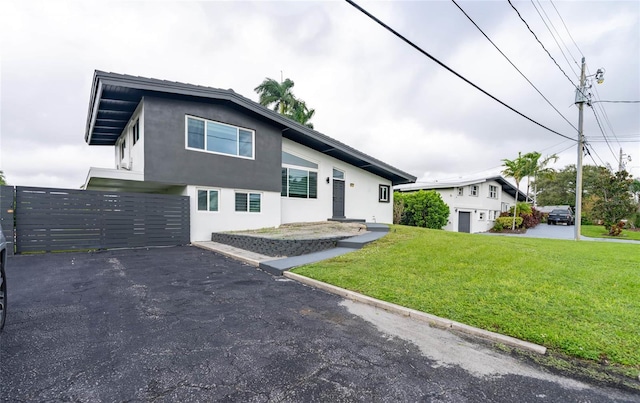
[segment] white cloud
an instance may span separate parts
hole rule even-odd
[[[112,150],[85,146],[84,135],[91,79],[95,69],[230,89],[256,100],[253,90],[265,77],[280,78],[280,73],[296,81],[294,92],[316,110],[315,127],[322,132],[421,178],[453,177],[497,168],[502,158],[514,158],[518,151],[560,152],[571,144],[507,110],[450,74],[344,2],[231,2],[7,1],[0,4],[0,36],[2,40],[0,74],[0,166],[12,183],[77,188],[83,181],[90,166],[113,166]],[[574,130],[554,112],[463,16],[455,6],[447,2],[363,2],[364,7],[447,64],[505,102],[555,130],[574,136]],[[600,66],[607,68],[606,83],[597,88],[602,99],[640,99],[640,38],[640,6],[635,2],[554,2],[585,55],[592,74]],[[577,126],[577,112],[573,104],[573,89],[507,4],[491,2],[463,2],[462,6],[566,117]],[[619,135],[640,134],[639,104],[606,104],[605,131],[610,124]],[[531,4],[515,4],[567,72],[572,74]],[[616,167],[615,157],[604,142],[592,142],[600,158]],[[602,138],[591,110],[585,110],[585,134]],[[610,147],[617,153],[621,145],[636,160],[640,159],[639,143],[617,143],[614,139]],[[568,45],[572,46],[559,19],[548,3],[541,3]],[[575,163],[576,147],[563,152],[560,166]]]

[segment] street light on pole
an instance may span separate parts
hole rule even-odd
[[[584,104],[591,105],[590,96],[587,91],[591,84],[587,85],[587,77],[585,74],[585,57],[582,57],[581,64],[581,73],[579,86],[576,90],[575,102],[578,106],[579,113],[578,130],[577,164],[576,167],[576,196],[574,226],[574,238],[576,241],[580,240],[581,219],[582,211],[582,170],[584,150],[583,117],[583,112]],[[599,85],[604,81],[604,69],[598,69],[594,76]]]

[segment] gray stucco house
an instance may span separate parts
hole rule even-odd
[[[115,165],[108,168],[91,168],[84,185],[85,189],[159,193],[189,195],[191,200],[191,241],[208,240],[214,231],[236,230],[277,226],[284,223],[318,221],[349,218],[388,223],[392,223],[393,186],[415,182],[415,177],[325,135],[297,123],[233,91],[154,79],[96,71],[93,80],[86,124],[85,140],[89,145],[113,147]]]

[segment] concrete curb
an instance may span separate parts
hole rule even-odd
[[[546,347],[493,332],[477,328],[457,322],[395,304],[383,301],[361,294],[325,283],[287,271],[282,274],[286,277],[340,296],[355,301],[379,308],[402,316],[409,317],[436,327],[461,332],[495,342],[544,355],[546,352]]]
[[[241,253],[233,248],[226,245],[212,242],[192,242],[191,245],[202,249],[215,252],[223,255],[230,258],[237,260],[255,267],[259,267],[260,262],[267,260],[254,257],[252,252],[240,251]],[[257,254],[254,255],[258,256]]]

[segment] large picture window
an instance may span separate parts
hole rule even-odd
[[[283,151],[282,158],[283,165],[294,165],[298,167],[282,166],[282,185],[281,196],[296,198],[317,198],[317,171],[318,165],[315,163]],[[302,169],[305,168],[312,168],[310,169]]]
[[[261,210],[261,193],[255,193],[235,192],[235,212],[252,212],[259,213]]]
[[[286,168],[282,168],[282,191],[280,195],[297,198],[317,198],[317,172],[293,168]]]
[[[255,133],[254,131],[212,121],[191,117],[187,117],[187,128],[186,133],[187,148],[196,149],[221,154],[254,159],[254,141]]]
[[[218,211],[219,195],[219,191],[211,189],[198,189],[197,196],[198,203],[197,207],[198,211]]]

